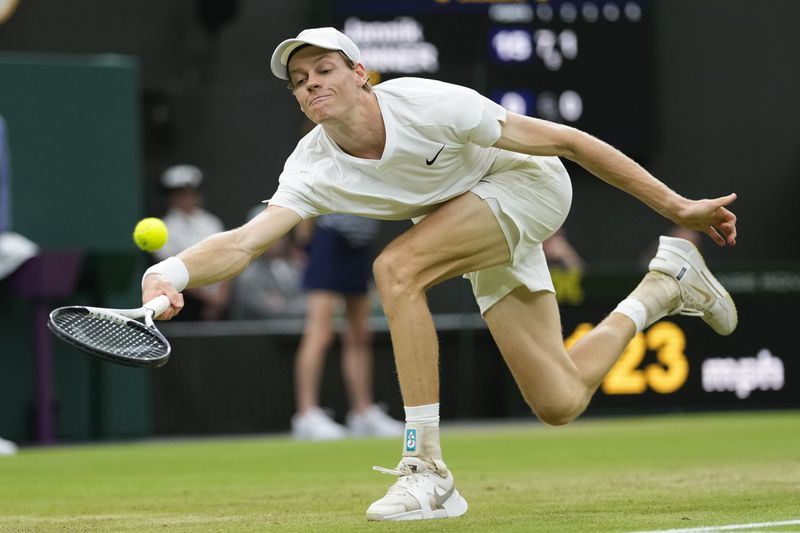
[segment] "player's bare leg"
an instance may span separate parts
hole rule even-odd
[[[658,252],[650,264],[650,270],[634,291],[597,326],[574,345],[567,354],[563,347],[555,295],[548,292],[529,293],[523,286],[517,288],[487,311],[485,317],[491,331],[528,404],[542,420],[557,425],[567,423],[583,412],[597,388],[635,334],[664,316],[678,314],[701,317],[718,334],[728,335],[735,329],[738,320],[735,306],[730,296],[709,271],[697,249],[686,240],[661,236]]]
[[[436,402],[436,430],[422,431],[412,454],[407,452],[396,470],[381,469],[401,477],[384,498],[374,503],[367,512],[370,519],[395,520],[456,516],[466,511],[466,504],[454,489],[452,477],[441,459],[438,435],[438,350],[433,321],[425,299],[425,289],[448,278],[509,261],[507,245],[490,207],[469,192],[449,202],[390,244],[376,262],[375,272],[391,331],[401,389],[406,406],[427,407]],[[564,424],[578,416],[636,331],[668,314],[681,313],[700,316],[720,334],[729,334],[736,325],[736,312],[730,297],[707,270],[698,252],[683,240],[663,240],[650,271],[638,288],[567,354],[563,344],[559,314],[554,294],[543,291],[533,293],[520,286],[489,309],[485,316],[494,337],[532,410],[542,419],[553,424]],[[433,496],[440,492],[458,499],[450,510]],[[420,493],[416,488],[427,487]]]
[[[376,262],[376,278],[390,328],[402,394],[406,407],[437,403],[439,399],[438,344],[432,318],[426,302],[425,291],[436,283],[464,273],[507,262],[509,257],[508,245],[490,207],[475,195],[468,193],[449,202],[389,245]],[[486,315],[487,322],[531,406],[540,416],[557,422],[575,416],[583,410],[594,389],[594,383],[611,368],[635,332],[632,321],[622,316],[611,316],[577,351],[593,351],[592,360],[577,365],[564,349],[559,312],[554,295],[547,292],[532,293],[521,286],[494,305]]]
[[[406,433],[403,458],[395,469],[375,468],[400,477],[383,498],[373,503],[367,511],[367,518],[374,520],[409,520],[459,516],[466,512],[467,504],[455,488],[453,476],[442,459],[438,423],[439,381],[438,366],[439,362],[438,343],[432,317],[427,304],[425,291],[436,283],[463,273],[506,262],[509,256],[505,238],[490,208],[474,194],[467,193],[447,203],[387,246],[375,263],[375,276],[390,329],[401,390],[406,408]]]
[[[461,274],[505,263],[509,260],[508,244],[490,207],[476,196],[468,193],[448,203],[390,244],[375,263],[375,274],[391,332],[401,390],[407,410],[436,405],[436,426],[408,422],[403,459],[395,470],[380,470],[401,477],[383,498],[368,508],[368,518],[379,520],[405,520],[459,516],[468,506],[455,489],[452,475],[442,459],[438,430],[439,377],[438,372],[438,344],[432,318],[426,302],[425,291],[434,284]],[[493,307],[487,320],[526,398],[540,417],[553,423],[563,423],[577,416],[586,406],[594,389],[564,348],[559,314],[554,294],[517,289]],[[605,374],[635,332],[633,321],[623,316],[610,319],[586,346],[594,352],[604,352]]]
[[[406,407],[423,409],[439,401],[438,344],[432,318],[426,303],[425,292],[432,285],[460,274],[508,262],[509,252],[505,238],[489,206],[476,196],[469,193],[448,203],[389,245],[376,262],[375,273],[391,332],[402,393]],[[589,383],[594,377],[586,377],[564,349],[558,308],[553,294],[517,289],[490,309],[487,321],[527,400],[540,417],[552,423],[565,423],[584,410],[594,389]],[[380,520],[404,520],[458,516],[467,510],[467,504],[455,489],[452,475],[443,461],[439,442],[438,417],[436,426],[408,422],[403,459],[395,470],[380,469],[400,478],[387,494],[368,508],[368,518]],[[591,372],[605,374],[635,332],[633,322],[623,316],[610,318],[584,347],[599,357],[605,367]]]
[[[508,246],[492,211],[482,200],[472,193],[467,193],[447,203],[389,244],[375,262],[375,276],[385,314],[389,324],[403,399],[407,406],[416,406],[439,402],[438,341],[425,293],[434,284],[467,272],[506,262],[509,257]]]
[[[558,306],[554,294],[546,291],[531,292],[521,285],[485,312],[485,320],[526,401],[537,416],[549,424],[558,425],[567,423],[583,412],[595,390],[635,334],[635,325],[629,318],[617,313],[611,314],[575,345],[571,353],[567,353],[564,347]]]

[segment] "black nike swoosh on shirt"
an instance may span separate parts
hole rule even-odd
[[[443,144],[439,151],[436,154],[433,159],[430,160],[426,159],[426,164],[429,166],[433,164],[435,162],[439,155],[445,147],[445,145]]]

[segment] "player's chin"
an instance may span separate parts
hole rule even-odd
[[[307,109],[306,115],[314,122],[318,124],[322,124],[335,118],[335,113],[326,102],[321,102],[317,103],[312,103]]]
[[[312,111],[312,112],[307,114],[310,120],[316,124],[324,125],[325,123],[330,121],[332,117],[327,113],[323,111],[315,111],[317,112]]]

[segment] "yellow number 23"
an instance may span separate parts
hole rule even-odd
[[[645,332],[638,333],[627,346],[620,358],[603,381],[602,389],[605,394],[640,394],[645,392],[649,386],[654,391],[663,394],[675,392],[685,383],[688,376],[689,367],[685,352],[686,338],[682,330],[672,322],[659,322],[651,327]],[[565,341],[567,351],[582,337],[594,327],[588,323],[581,323]],[[658,363],[650,364],[643,368],[639,367],[648,349],[655,351]]]

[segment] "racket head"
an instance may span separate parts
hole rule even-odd
[[[81,306],[68,306],[56,309],[49,314],[48,327],[55,336],[66,343],[88,354],[120,365],[143,368],[154,368],[164,365],[169,360],[171,349],[169,342],[155,327],[152,322],[153,310],[142,308],[141,314],[145,316],[145,324],[111,310]]]

